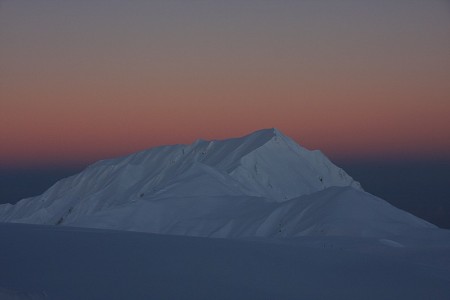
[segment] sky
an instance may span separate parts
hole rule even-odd
[[[320,149],[333,159],[450,159],[450,2],[437,0],[373,1],[111,1],[15,1],[0,1],[0,166],[11,168],[77,166],[163,144],[190,143],[198,138],[219,139],[243,135],[262,128],[276,127],[307,148]]]

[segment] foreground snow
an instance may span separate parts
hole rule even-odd
[[[2,223],[0,227],[0,299],[450,299],[450,231],[435,229],[426,229],[388,239],[344,237],[303,237],[291,239],[261,239],[255,240],[217,239],[159,235],[145,233],[37,225],[9,224]]]

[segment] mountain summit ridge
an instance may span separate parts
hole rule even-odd
[[[354,223],[342,222],[338,219],[355,220],[360,233],[374,235],[388,232],[386,224],[397,215],[402,226],[394,228],[429,226],[426,222],[379,201],[372,201],[373,196],[364,192],[358,183],[340,168],[331,163],[320,151],[309,151],[274,128],[257,131],[243,137],[213,141],[198,140],[189,145],[176,145],[156,147],[118,158],[99,161],[78,174],[58,182],[40,196],[21,200],[15,205],[0,205],[0,222],[12,222],[104,228],[202,236],[230,237],[283,235],[290,236],[314,234],[357,234],[348,228]],[[351,206],[355,206],[359,198],[370,207],[376,202],[374,210],[378,212],[379,218],[366,224],[360,219],[352,217],[353,214],[370,215],[364,205],[358,205],[360,212],[354,212]],[[332,203],[342,203],[337,216],[328,209]],[[328,215],[315,212],[313,219],[311,213],[316,210],[320,203]],[[333,220],[325,227],[324,220]],[[349,216],[344,210],[352,211]],[[351,189],[343,194],[344,189]]]

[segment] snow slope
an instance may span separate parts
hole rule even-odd
[[[76,228],[70,227],[15,224],[0,224],[0,299],[66,299],[135,299],[346,299],[450,299],[450,263],[448,256],[450,249],[450,232],[438,229],[424,230],[420,233],[415,232],[412,242],[408,236],[391,239],[330,237],[304,237],[292,239],[263,239],[259,240],[215,239],[160,235],[133,232]]]
[[[223,237],[251,237],[321,235],[362,236],[383,236],[397,234],[412,228],[433,228],[434,226],[403,211],[397,209],[378,198],[363,191],[359,184],[341,169],[334,165],[319,151],[307,151],[275,128],[258,131],[244,137],[219,141],[209,141],[199,140],[190,145],[178,145],[157,147],[120,158],[95,163],[79,174],[60,181],[40,196],[23,200],[14,205],[0,205],[0,222],[11,222],[101,228],[196,236]]]

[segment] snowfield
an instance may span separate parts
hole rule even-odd
[[[218,299],[450,299],[450,235],[448,231],[436,229],[427,229],[391,239],[334,237],[267,238],[252,240],[203,238],[69,227],[14,224],[1,224],[0,229],[0,299]]]
[[[333,164],[319,151],[310,151],[300,146],[276,129],[264,129],[243,137],[219,141],[199,140],[192,144],[157,147],[119,158],[97,162],[78,174],[60,181],[40,196],[21,200],[15,205],[0,205],[0,299],[450,299],[450,233],[395,207],[367,192],[343,170]]]

